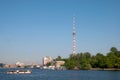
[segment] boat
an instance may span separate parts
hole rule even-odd
[[[11,70],[6,73],[8,74],[31,74],[31,71],[29,70]]]

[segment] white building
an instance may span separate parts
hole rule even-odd
[[[47,57],[43,57],[43,65],[45,65],[53,61],[52,57],[46,56]]]
[[[55,65],[56,67],[57,68],[58,68],[65,64],[65,61],[56,61]]]
[[[17,61],[15,65],[18,67],[24,67],[24,63],[18,62]]]

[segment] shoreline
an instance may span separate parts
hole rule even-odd
[[[89,70],[100,70],[113,71],[120,71],[120,68],[93,68]]]
[[[92,68],[90,69],[65,69],[68,70],[97,70],[100,71],[98,70],[105,71],[120,71],[120,68]],[[0,68],[1,69],[18,69],[16,68]],[[28,69],[26,68],[19,68],[22,69]],[[37,69],[35,68],[28,68],[31,69]]]

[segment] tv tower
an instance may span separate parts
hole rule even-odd
[[[73,45],[72,48],[73,46],[72,55],[76,55],[76,28],[75,21],[75,17],[73,17],[73,28],[72,32],[73,40]]]

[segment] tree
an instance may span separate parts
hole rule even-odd
[[[116,47],[112,47],[110,50],[111,52],[115,54],[115,56],[120,57],[120,51],[118,51]]]
[[[81,69],[86,70],[90,70],[92,68],[90,64],[88,63],[84,63],[81,65]]]
[[[85,52],[84,55],[86,58],[86,59],[90,59],[91,58],[91,54],[89,52]]]
[[[96,56],[92,56],[90,60],[90,63],[93,68],[97,68],[98,66],[97,65],[97,61]]]
[[[45,65],[47,66],[51,66],[52,63],[50,62]]]
[[[58,61],[58,60],[62,60],[61,56],[59,56],[55,59]]]
[[[120,51],[117,51],[115,54],[116,56],[120,58]]]
[[[80,69],[87,70],[91,69],[91,63],[90,65],[89,61],[86,61],[88,60],[84,57],[80,63]]]
[[[108,52],[106,56],[102,55],[104,54],[98,53],[94,56],[90,56],[92,55],[88,52],[83,53],[79,53],[73,56],[74,55],[69,55],[71,56],[67,59],[65,59],[65,67],[68,69],[85,69],[83,70],[94,68],[120,68],[120,51],[117,50],[117,48],[113,47],[111,48],[109,54]]]
[[[115,66],[113,67],[117,68],[120,68],[120,58],[117,58],[115,62]]]
[[[114,68],[115,64],[117,58],[113,52],[109,52],[107,55],[106,64],[108,69],[109,68]]]
[[[74,60],[72,60],[68,59],[68,61],[67,59],[64,65],[67,69],[74,69],[74,68],[76,64]]]
[[[96,56],[97,63],[97,67],[104,68],[106,64],[105,63],[105,56],[103,54],[99,53],[97,53]]]
[[[112,52],[117,52],[118,51],[116,47],[113,47],[109,50]]]

